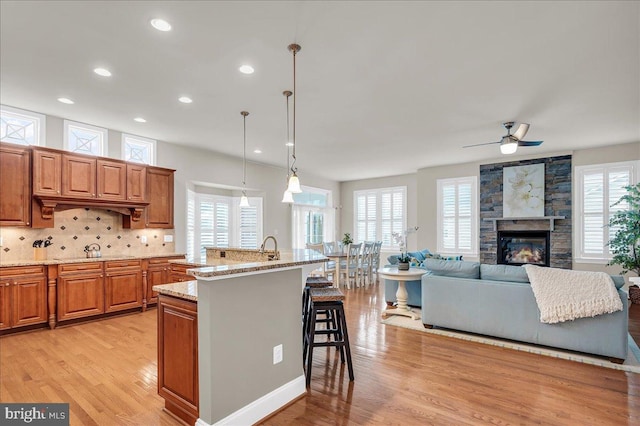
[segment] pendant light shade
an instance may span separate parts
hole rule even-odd
[[[292,194],[288,187],[289,183],[290,173],[289,175],[290,169],[289,161],[290,153],[290,147],[294,144],[290,144],[289,131],[289,98],[293,93],[290,91],[286,90],[282,92],[286,99],[286,111],[287,117],[286,121],[287,125],[287,136],[286,140],[287,152],[287,176],[286,180],[287,188],[283,194],[282,203],[293,203],[294,201]]]
[[[246,111],[241,111],[241,115],[243,116],[243,177],[242,186],[243,184],[242,196],[240,202],[240,207],[250,207],[246,193],[246,118],[250,113]]]
[[[296,193],[302,193],[299,180],[297,174],[296,176],[295,171],[289,178],[287,190],[293,194]]]
[[[293,203],[294,201],[292,193],[287,190],[289,189],[285,190],[283,194],[282,203]]]

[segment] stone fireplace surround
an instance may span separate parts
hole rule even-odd
[[[493,222],[483,220],[487,218],[503,218],[503,168],[507,167],[545,163],[545,216],[564,216],[564,219],[555,219],[554,230],[550,232],[550,266],[559,268],[572,269],[572,180],[571,155],[561,156],[484,165],[480,165],[480,259],[482,263],[497,264],[498,237]],[[511,230],[516,231],[550,231],[550,221],[541,217],[539,221],[530,219],[524,220],[502,220],[497,222],[497,231]]]

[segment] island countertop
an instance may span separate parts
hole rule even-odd
[[[280,269],[310,264],[327,262],[329,259],[322,254],[312,250],[303,249],[288,251],[282,251],[279,260],[275,260],[256,262],[240,262],[228,263],[228,261],[224,261],[219,264],[210,264],[204,267],[192,268],[186,271],[191,275],[197,278],[205,280],[214,280],[218,277],[237,274],[259,272],[274,269]]]
[[[155,285],[152,289],[160,294],[176,297],[182,299],[197,302],[198,298],[197,289],[197,283],[196,279],[191,281],[187,281],[174,283]]]

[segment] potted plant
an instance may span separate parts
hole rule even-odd
[[[349,244],[353,243],[352,237],[351,237],[350,233],[345,233],[341,241],[342,243],[342,248],[344,251],[344,248],[349,246]]]
[[[407,229],[401,233],[395,232],[392,233],[392,236],[396,244],[398,244],[401,252],[398,258],[398,271],[408,271],[410,268],[411,257],[407,255],[407,238],[409,233],[415,232],[419,229],[417,227]]]
[[[640,285],[640,183],[638,184],[624,187],[627,193],[618,200],[612,207],[623,203],[628,204],[628,208],[624,210],[616,211],[610,219],[609,223],[609,227],[614,229],[615,233],[608,243],[608,245],[613,256],[608,265],[621,265],[623,274],[630,271],[639,276],[630,278],[631,281]]]
[[[402,252],[398,257],[398,270],[403,271],[408,271],[410,268],[410,258],[406,252]]]

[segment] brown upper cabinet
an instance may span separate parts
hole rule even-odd
[[[0,226],[29,226],[31,214],[30,161],[30,151],[28,147],[24,147],[17,145],[2,143],[0,146],[0,186],[2,193],[0,197]]]
[[[147,191],[149,204],[146,209],[146,228],[174,228],[174,170],[152,167],[147,167]]]
[[[138,164],[134,164],[128,163],[126,166],[126,177],[127,175],[126,184],[127,198],[129,201],[142,202],[146,201],[146,166]]]
[[[81,198],[96,198],[96,172],[97,166],[95,158],[89,157],[83,155],[69,154],[62,154],[62,196],[66,197]]]
[[[62,155],[60,152],[47,149],[37,148],[33,148],[33,195],[48,196],[60,196],[61,192],[62,172],[61,168],[62,164]]]
[[[96,178],[97,192],[97,197],[106,200],[125,201],[127,198],[126,190],[127,182],[127,163],[121,162],[98,159],[96,163],[97,174]]]

